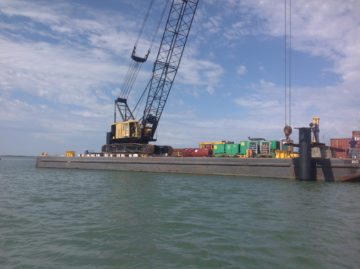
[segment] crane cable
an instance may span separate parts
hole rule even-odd
[[[285,56],[284,71],[284,80],[285,114],[285,126],[291,126],[292,108],[292,69],[291,71],[292,65],[292,59],[291,55],[292,47],[292,25],[291,4],[291,0],[286,0],[284,0],[284,29],[285,33],[284,38],[284,52]],[[289,1],[289,5],[286,4]],[[289,15],[288,13],[289,10]]]
[[[133,57],[132,60],[129,65],[128,69],[121,87],[121,92],[119,96],[126,99],[129,95],[132,89],[143,62],[139,61],[135,61]],[[155,0],[151,0],[143,21],[138,34],[135,42],[133,51],[132,56],[135,54],[136,48],[142,35],[145,26],[148,20],[149,16],[151,10]]]
[[[141,67],[141,63],[135,61],[131,61],[127,72],[125,76],[125,78],[121,87],[121,90],[120,97],[123,98],[127,99],[130,93]]]
[[[150,51],[152,49],[156,36],[157,36],[162,22],[169,3],[170,1],[168,0],[164,6],[159,20],[155,31],[151,41],[150,47]]]
[[[144,30],[145,26],[147,22],[153,5],[155,0],[152,0],[149,6],[142,24],[136,40],[132,54],[132,59],[127,72],[123,83],[121,89],[120,97],[126,99],[128,98],[136,80],[139,72],[143,63],[146,61],[149,54],[153,46],[155,39],[158,34],[164,15],[168,5],[169,1],[166,1],[159,20],[155,31],[152,37],[148,52],[145,57],[146,58],[142,58],[135,56],[136,48],[139,42]],[[141,60],[135,60],[136,58]]]
[[[151,0],[145,16],[139,32],[134,46],[137,47],[139,41],[143,32],[144,28],[149,17],[149,15],[155,0]]]

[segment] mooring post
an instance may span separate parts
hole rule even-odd
[[[301,127],[303,128],[298,128],[299,130],[299,162],[298,179],[310,181],[311,180],[316,180],[315,169],[314,165],[313,164],[311,153],[311,128],[305,127]]]

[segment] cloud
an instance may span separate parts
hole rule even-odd
[[[214,17],[210,17],[203,25],[203,26],[208,32],[212,33],[216,33],[220,31],[221,29],[221,24],[223,20],[223,17],[221,16],[212,16]]]
[[[343,136],[352,130],[360,127],[358,118],[359,112],[358,108],[360,76],[360,30],[358,26],[360,22],[360,2],[349,0],[340,2],[335,0],[324,1],[316,0],[312,1],[292,1],[292,46],[294,50],[317,57],[325,58],[332,63],[327,69],[340,77],[340,81],[325,87],[309,87],[293,86],[293,113],[294,121],[298,124],[304,123],[316,113],[323,116],[322,127],[328,135]],[[247,0],[238,1],[234,0],[228,0],[226,6],[239,13],[246,11],[257,17],[257,26],[252,34],[272,36],[274,38],[283,38],[284,32],[284,3],[280,1],[263,0],[259,1]],[[273,103],[269,101],[270,96],[262,91],[257,93],[255,97],[251,95],[249,99],[254,105],[262,103],[267,106]],[[273,89],[273,93],[279,92],[278,97],[282,97],[280,93],[281,86],[277,86],[280,90]],[[241,38],[241,35],[230,35],[235,39]],[[238,100],[238,105],[245,105],[242,100]],[[238,24],[240,34],[242,25]]]
[[[179,73],[176,79],[177,83],[180,83],[186,85],[190,85],[196,95],[199,90],[205,88],[208,93],[212,95],[215,91],[215,89],[218,85],[225,70],[219,65],[211,61],[203,60],[199,60],[195,58],[184,58],[181,64],[181,68],[179,69]]]
[[[325,87],[305,87],[297,86],[292,88],[291,108],[292,112],[292,123],[293,127],[306,127],[313,116],[321,116],[321,128],[322,134],[327,134],[327,140],[331,137],[341,137],[345,134],[350,134],[352,130],[357,129],[353,126],[360,126],[360,111],[358,108],[358,99],[353,98],[353,92],[339,89],[337,85]],[[244,110],[243,117],[249,119],[253,119],[264,124],[259,125],[261,129],[266,128],[267,123],[265,119],[271,119],[272,122],[277,122],[277,126],[285,125],[284,115],[284,90],[283,86],[279,86],[272,82],[268,81],[260,80],[259,83],[249,86],[247,97],[242,96],[234,99],[234,103]]]
[[[0,4],[0,89],[0,125],[10,133],[1,141],[11,141],[12,134],[26,130],[30,133],[27,143],[62,152],[66,143],[78,144],[77,148],[88,147],[86,143],[100,145],[104,142],[105,133],[112,121],[113,99],[118,94],[122,79],[127,70],[130,54],[138,29],[138,21],[122,10],[101,9],[69,2],[2,0]],[[200,6],[174,87],[182,89],[185,94],[178,96],[188,107],[180,113],[168,108],[159,127],[159,143],[189,146],[203,140],[233,139],[237,140],[251,136],[264,136],[276,139],[283,126],[284,95],[283,87],[274,79],[253,78],[247,71],[256,69],[248,62],[244,65],[235,64],[229,68],[229,54],[234,47],[241,47],[245,38],[267,38],[263,41],[283,39],[283,1],[259,0],[227,0],[222,2],[210,0]],[[313,115],[321,116],[321,132],[340,137],[352,130],[360,127],[360,113],[358,108],[360,77],[360,31],[359,24],[360,2],[348,0],[308,1],[293,1],[293,30],[292,43],[294,51],[328,60],[332,64],[326,69],[340,78],[336,83],[322,87],[293,85],[293,121],[296,126],[307,125]],[[227,106],[219,106],[219,116],[201,116],[200,107],[190,107],[187,94],[195,96],[205,93],[202,102],[218,100],[224,89],[230,93],[232,102],[225,102]],[[151,63],[156,55],[153,48],[152,58],[144,67],[139,76],[138,86],[131,97],[136,96],[150,77]],[[237,86],[224,70],[236,70],[239,76],[249,75]],[[150,37],[144,35],[138,50],[140,54],[148,48]],[[270,69],[265,58],[258,67],[265,76]],[[122,1],[122,5],[137,5],[134,1]],[[232,88],[242,88],[241,95]]]
[[[352,86],[360,81],[360,74],[354,70],[359,70],[360,66],[360,52],[359,48],[360,34],[360,28],[358,26],[360,22],[360,2],[349,0],[340,2],[336,0],[329,0],[325,2],[320,0],[313,1],[292,1],[292,45],[293,49],[329,59],[334,63],[333,72],[340,75],[347,86]],[[284,3],[280,1],[276,2],[269,0],[256,1],[248,0],[242,1],[230,1],[228,5],[236,3],[239,9],[243,8],[248,9],[262,20],[264,20],[262,34],[271,35],[275,37],[282,37],[284,34]]]
[[[6,91],[12,91],[14,90],[26,92],[29,94],[66,104],[70,104],[82,106],[94,106],[98,101],[94,91],[104,84],[114,83],[118,83],[118,74],[124,72],[125,67],[115,63],[110,60],[102,59],[97,52],[87,48],[79,49],[70,49],[66,47],[39,42],[33,43],[28,42],[24,43],[20,43],[4,39],[0,39],[0,61],[5,68],[1,69],[0,74],[0,87]]]
[[[321,116],[321,138],[339,137],[350,136],[352,130],[360,128],[360,113],[359,106],[360,92],[357,87],[360,83],[360,46],[360,30],[358,26],[360,22],[360,2],[349,0],[340,2],[336,0],[323,1],[319,0],[312,1],[293,1],[292,26],[292,49],[303,54],[325,59],[331,62],[326,71],[339,76],[341,80],[323,87],[313,86],[292,85],[292,121],[293,127],[307,126],[313,116]],[[196,111],[191,118],[174,124],[165,120],[161,124],[161,130],[173,130],[171,134],[181,133],[183,129],[191,130],[181,137],[179,144],[188,145],[204,140],[212,140],[223,139],[226,132],[226,139],[239,139],[243,137],[258,135],[278,139],[277,134],[282,137],[282,127],[284,123],[284,87],[276,82],[258,78],[258,82],[241,85],[247,92],[242,91],[241,96],[232,96],[235,105],[239,108],[238,112],[234,111],[230,114],[221,113],[221,117],[216,117],[211,120],[198,117]],[[208,39],[204,39],[204,43],[211,39],[215,39],[226,48],[237,45],[248,35],[270,37],[274,39],[283,39],[284,31],[284,2],[267,0],[228,0],[221,4],[220,8],[214,0],[206,3],[218,7],[217,11],[231,21],[230,27],[226,24],[213,24],[217,17],[216,11],[213,20],[205,15],[200,19],[210,21],[205,25],[215,30],[204,32]],[[265,61],[259,67],[260,71],[268,70]],[[170,134],[162,139],[170,143],[172,135]],[[225,45],[224,40],[231,41]],[[222,81],[217,82],[221,85]]]
[[[242,65],[241,65],[239,66],[238,66],[237,70],[237,74],[240,76],[242,76],[246,74],[247,73],[247,69],[246,66]]]
[[[70,141],[79,141],[79,134],[87,132],[92,139],[96,140],[95,136],[100,136],[101,143],[112,119],[114,97],[118,94],[122,79],[126,72],[132,47],[137,34],[138,26],[135,21],[110,10],[97,10],[88,6],[64,2],[44,3],[40,1],[30,1],[13,0],[0,2],[1,17],[6,19],[1,22],[0,45],[0,80],[0,125],[12,133],[26,128],[28,135],[26,140],[33,139],[58,152],[60,148]],[[222,67],[210,61],[194,59],[185,55],[177,81],[192,88],[193,93],[202,88],[212,93],[222,75]],[[150,77],[150,63],[139,74],[137,91],[142,91],[141,85],[147,82]],[[140,41],[138,49],[139,53],[149,47],[150,43],[145,34]],[[150,61],[157,55],[153,52]],[[81,15],[75,13],[81,9]]]

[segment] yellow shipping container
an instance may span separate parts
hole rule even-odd
[[[199,143],[199,148],[201,149],[205,148],[214,149],[214,146],[220,144],[225,144],[225,142],[223,141],[218,141],[214,142],[203,142]]]
[[[75,151],[66,151],[65,154],[66,157],[75,157]]]

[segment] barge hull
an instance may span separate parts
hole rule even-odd
[[[79,169],[111,170],[116,171],[151,172],[170,173],[204,174],[211,175],[247,176],[267,178],[272,178],[297,179],[297,163],[295,159],[261,159],[251,158],[247,159],[237,158],[223,158],[205,157],[201,158],[191,157],[185,158],[169,157],[126,158],[104,157],[62,157],[42,156],[37,158],[36,163],[37,168],[56,168]],[[325,181],[342,181],[344,177],[353,174],[360,173],[359,161],[355,162],[353,160],[327,159],[325,160],[315,160],[316,169],[316,180]]]

